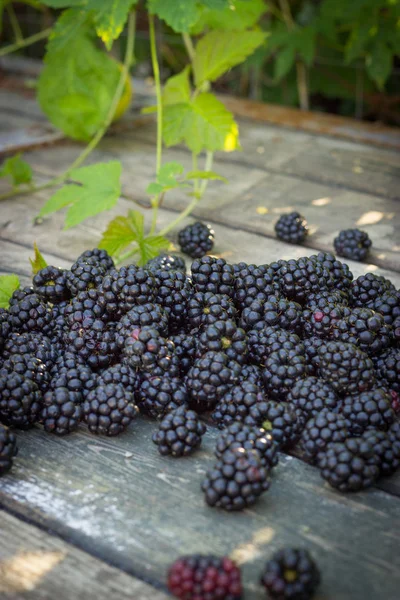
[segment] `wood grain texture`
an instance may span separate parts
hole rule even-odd
[[[167,600],[168,596],[162,592],[106,564],[58,538],[20,520],[0,509],[0,530],[1,534],[0,555],[0,597],[4,600],[53,600],[57,598],[61,600],[107,600],[111,597],[115,600]]]

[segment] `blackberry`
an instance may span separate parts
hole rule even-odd
[[[241,268],[235,271],[235,279],[234,300],[235,304],[239,310],[243,310],[246,306],[250,306],[253,301],[263,302],[267,300],[270,295],[273,295],[279,291],[279,285],[274,279],[274,272],[266,265],[257,266],[252,264],[248,265],[244,264]],[[234,265],[235,268],[240,265]]]
[[[371,430],[367,430],[363,435],[363,438],[367,439],[373,446],[375,456],[379,458],[379,463],[380,475],[385,476],[391,476],[400,466],[400,440],[396,441],[391,440],[387,432]]]
[[[303,321],[304,333],[307,337],[316,336],[326,339],[332,338],[334,330],[340,320],[351,315],[351,310],[347,305],[347,298],[338,291],[324,291],[319,293],[308,296],[306,300],[306,304],[303,311]]]
[[[91,433],[102,434],[109,436],[116,436],[123,432],[137,415],[138,409],[135,403],[133,394],[126,390],[122,384],[111,384],[105,385],[99,382],[99,385],[88,394],[83,404],[84,419]]]
[[[22,299],[10,305],[9,312],[9,319],[11,327],[16,331],[22,333],[32,331],[39,331],[45,335],[51,332],[52,326],[52,315],[50,307],[42,301],[38,294],[32,293],[27,295]]]
[[[301,410],[306,414],[308,418],[318,415],[323,409],[329,409],[330,411],[337,412],[339,408],[339,400],[336,394],[330,385],[325,380],[312,376],[297,380],[289,391],[287,397],[287,401],[296,408]]]
[[[320,262],[324,268],[328,270],[331,276],[330,286],[336,290],[347,292],[350,285],[353,279],[353,275],[350,270],[347,264],[340,261],[331,253],[320,252],[316,255],[312,255],[310,259]]]
[[[152,273],[156,274],[160,271],[181,271],[186,274],[186,264],[183,258],[182,258],[177,255],[171,255],[163,253],[150,260],[145,264],[144,268]]]
[[[59,354],[59,347],[55,344],[47,337],[38,332],[31,332],[27,333],[11,333],[8,338],[4,346],[3,354],[3,358],[6,359],[15,354],[29,354],[42,361],[47,368],[51,368],[57,359]]]
[[[163,377],[145,377],[142,382],[138,390],[137,398],[139,409],[144,413],[154,418],[159,418],[181,406],[188,404],[188,393],[185,384],[179,379],[175,377],[161,376]]]
[[[376,429],[387,430],[394,420],[395,414],[391,405],[391,396],[388,392],[381,388],[375,388],[360,394],[345,397],[341,406],[341,412],[346,421],[347,426],[352,435],[360,435],[367,429],[371,428]]]
[[[374,311],[382,315],[386,325],[392,327],[391,334],[391,338],[395,343],[400,341],[400,291],[388,291],[379,296],[372,302],[369,305]]]
[[[76,296],[80,292],[93,288],[98,288],[102,282],[106,272],[105,268],[93,258],[92,259],[88,258],[86,262],[76,262],[71,266],[71,270],[67,274],[67,279],[66,284],[72,296]]]
[[[110,317],[118,319],[135,306],[154,302],[157,290],[157,286],[155,278],[151,272],[133,265],[124,266],[119,269],[114,268],[109,271],[104,278],[100,287],[100,290],[104,298],[106,310]]]
[[[175,597],[181,600],[240,600],[242,596],[242,590],[240,570],[230,558],[207,555],[192,555],[181,557],[173,563],[168,572],[168,589]]]
[[[50,265],[37,272],[33,279],[33,285],[35,292],[47,302],[56,303],[70,298],[70,291],[67,285],[67,271]]]
[[[72,392],[80,393],[84,399],[90,391],[96,386],[97,377],[78,355],[71,353],[66,353],[58,358],[51,372],[52,376],[50,383],[50,389],[55,390],[60,387]]]
[[[207,256],[200,259],[196,259],[191,265],[191,269],[193,284],[196,292],[211,292],[214,294],[225,294],[231,297],[234,295],[234,289],[235,277],[233,267],[227,263],[224,259]]]
[[[85,251],[80,255],[76,261],[76,263],[80,263],[80,262],[93,264],[96,263],[100,265],[104,269],[107,271],[111,269],[115,266],[113,260],[106,250],[97,248],[93,248],[95,249]]]
[[[170,340],[164,339],[154,327],[143,327],[142,329],[133,331],[131,336],[126,340],[123,352],[129,365],[136,370],[142,371],[157,376],[163,376],[165,373],[172,377],[177,377],[179,374],[179,359],[175,352],[174,344]]]
[[[308,551],[304,549],[288,548],[284,548],[274,554],[270,560],[266,564],[261,577],[261,583],[266,589],[268,596],[273,599],[280,600],[309,600],[314,594],[320,582],[320,573],[316,564]]]
[[[10,320],[9,313],[6,309],[0,308],[0,354],[2,351],[5,343],[12,330]]]
[[[383,316],[367,308],[354,308],[347,317],[345,317],[336,322],[333,332],[333,338],[345,342],[351,343],[357,345],[360,349],[369,354],[378,354],[384,350],[390,345],[391,339],[391,327],[385,324]]]
[[[118,348],[116,342],[115,329],[114,325],[110,323],[106,324],[103,320],[83,317],[82,321],[78,321],[73,324],[64,336],[64,341],[69,350],[81,356],[89,367],[95,370],[109,366],[118,354]]]
[[[318,373],[319,363],[320,365],[320,359],[318,354],[319,348],[326,342],[321,338],[316,336],[311,336],[313,337],[303,339],[302,341],[305,351],[306,360],[307,364],[307,375],[314,375]]]
[[[379,276],[373,273],[368,273],[360,276],[352,282],[349,290],[350,304],[354,307],[368,307],[376,301],[378,297],[383,295],[386,292],[394,292],[396,291],[391,281],[381,276]]]
[[[282,400],[286,399],[288,392],[293,386],[296,380],[306,375],[306,359],[300,348],[289,350],[282,349],[271,353],[265,362],[265,365],[262,371],[264,385],[268,395],[272,398]]]
[[[373,442],[365,437],[358,437],[348,438],[342,442],[333,443],[329,443],[326,447],[324,451],[318,454],[318,464],[321,476],[333,487],[342,492],[358,491],[372,486],[379,475],[379,457],[375,454]]]
[[[214,245],[214,231],[210,226],[200,222],[195,222],[195,223],[187,226],[178,233],[178,242],[182,252],[193,258],[200,258],[206,255],[210,251],[211,251]]]
[[[0,423],[22,429],[27,429],[37,422],[42,400],[42,395],[37,385],[34,381],[14,372],[9,373],[4,369],[0,369]]]
[[[186,383],[190,398],[189,403],[195,410],[199,412],[212,409],[221,398],[238,379],[241,369],[240,365],[235,360],[230,360],[226,354],[219,352],[209,351],[200,358],[196,360],[186,376]]]
[[[255,451],[259,454],[263,466],[270,469],[278,464],[278,446],[271,435],[262,428],[254,426],[250,426],[237,421],[226,428],[220,435],[217,440],[215,454],[217,458],[221,458],[225,451],[237,448],[241,448],[250,451]]]
[[[275,225],[275,231],[278,238],[289,243],[298,244],[302,243],[306,238],[309,232],[306,219],[296,211],[281,216]]]
[[[342,394],[354,394],[369,390],[374,386],[375,382],[373,363],[367,354],[351,343],[330,341],[321,345],[318,350],[318,365],[319,375],[328,382],[337,393]]]
[[[13,292],[13,293],[10,299],[9,304],[10,307],[25,299],[29,296],[34,293],[34,291],[33,287],[29,286],[25,286],[24,288],[19,288]]]
[[[52,342],[60,346],[63,346],[64,331],[67,326],[66,318],[65,317],[65,312],[70,305],[70,301],[62,301],[61,303],[55,304],[51,307],[51,318],[53,326],[51,331],[48,335]]]
[[[82,394],[76,391],[72,391],[65,387],[57,387],[53,390],[50,390],[44,394],[43,401],[43,405],[40,416],[40,419],[43,424],[44,428],[47,432],[54,433],[58,435],[65,435],[77,430],[79,424],[82,419]]]
[[[264,466],[257,450],[246,450],[242,448],[234,448],[224,452],[212,468],[207,471],[206,476],[202,484],[202,489],[205,494],[205,499],[208,505],[222,508],[229,511],[241,510],[253,504],[262,493],[268,490],[270,484],[269,475],[269,469]]]
[[[0,423],[0,476],[5,474],[11,469],[12,465],[13,459],[16,455],[18,450],[17,448],[15,435],[6,427]]]
[[[171,411],[162,419],[157,432],[153,434],[152,441],[156,444],[161,455],[171,455],[175,457],[185,456],[191,453],[200,446],[203,436],[206,431],[206,427],[199,419],[198,415],[193,410],[188,410],[186,406],[182,406]]]
[[[71,328],[76,322],[80,322],[87,318],[92,319],[102,319],[104,322],[108,320],[108,316],[105,310],[104,301],[101,295],[97,289],[91,289],[80,292],[64,307],[63,314],[65,321],[65,329]]]
[[[263,388],[262,373],[261,369],[259,366],[252,364],[247,364],[242,366],[240,373],[238,377],[238,383],[250,383],[260,388]]]
[[[170,326],[178,329],[183,323],[185,319],[189,300],[193,294],[193,287],[191,281],[186,275],[180,271],[161,271],[155,275],[157,281],[158,289],[156,297],[156,302],[161,305],[169,316]]]
[[[119,384],[128,392],[134,394],[137,390],[141,382],[140,375],[132,369],[128,364],[118,363],[99,372],[97,382],[102,385]]]
[[[324,267],[322,263],[304,257],[302,258],[289,260],[278,270],[277,275],[281,292],[284,296],[297,302],[303,304],[309,294],[325,290],[332,286],[332,278],[329,271]]]
[[[347,230],[342,230],[334,240],[334,248],[338,255],[357,261],[363,261],[369,253],[372,243],[367,233],[357,229],[349,229]]]
[[[136,332],[144,327],[151,327],[157,329],[161,335],[166,335],[168,328],[168,316],[164,309],[158,304],[147,303],[133,308],[126,313],[116,325],[116,341],[119,348],[123,348],[127,340],[132,334],[136,336]]]
[[[26,379],[34,382],[39,388],[41,392],[45,392],[48,389],[50,381],[50,374],[45,364],[41,360],[30,354],[12,354],[3,364],[1,370],[3,374],[8,373],[9,375],[14,373],[19,375]]]
[[[214,422],[221,428],[229,426],[236,421],[253,424],[256,424],[253,418],[249,417],[251,408],[260,403],[265,403],[265,394],[260,387],[246,380],[231,387],[221,398],[215,407],[211,416]]]
[[[192,296],[188,303],[186,319],[190,329],[195,328],[200,328],[214,323],[221,320],[235,320],[237,316],[237,311],[230,297],[224,294],[215,294],[211,292],[198,292]]]
[[[236,360],[239,364],[244,364],[247,359],[248,350],[247,343],[247,336],[245,331],[237,326],[235,322],[231,320],[225,321],[218,321],[211,325],[204,327],[198,338],[197,347],[197,356],[200,357],[208,351],[223,352],[231,359]]]
[[[248,331],[248,337],[249,359],[253,364],[264,366],[271,353],[281,349],[289,351],[295,349],[300,353],[304,354],[305,350],[301,340],[297,335],[279,327],[271,326],[267,326],[261,329]]]
[[[400,349],[389,349],[384,352],[373,359],[375,368],[376,375],[380,383],[392,390],[400,394]]]
[[[301,434],[299,443],[307,458],[311,461],[315,461],[319,452],[323,451],[330,442],[344,442],[349,435],[345,419],[342,415],[331,411],[329,408],[325,408],[308,420]]]
[[[302,411],[295,409],[287,403],[280,403],[272,401],[265,402],[267,403],[257,405],[250,410],[250,416],[269,433],[280,448],[286,448],[291,446],[297,442],[306,423],[306,419]]]
[[[301,333],[303,317],[301,304],[276,296],[269,296],[266,302],[261,302],[255,301],[248,307],[243,310],[239,323],[240,327],[246,330],[255,329],[261,329],[267,326],[275,326],[289,330],[294,333]]]
[[[196,353],[196,340],[195,336],[191,334],[181,333],[177,333],[177,334],[170,336],[170,341],[174,344],[175,348],[175,353],[179,360],[179,367],[181,375],[186,375],[193,363],[195,359]]]

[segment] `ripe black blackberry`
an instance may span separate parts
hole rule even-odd
[[[301,305],[295,302],[276,296],[269,296],[266,302],[262,302],[254,301],[250,306],[245,308],[242,312],[239,324],[242,328],[248,331],[252,329],[261,329],[267,326],[276,326],[290,331],[293,333],[301,333],[303,321],[302,309]]]
[[[182,258],[177,255],[171,255],[163,253],[150,260],[145,264],[144,268],[150,271],[155,274],[161,271],[181,271],[186,274],[186,264],[183,258]]]
[[[368,307],[375,302],[375,300],[386,292],[395,292],[395,288],[390,280],[372,273],[366,273],[365,275],[361,275],[351,283],[349,290],[350,305],[356,307]]]
[[[332,289],[343,291],[347,293],[349,287],[353,279],[353,275],[350,270],[347,264],[340,261],[331,253],[320,252],[316,255],[312,255],[310,259],[320,262],[329,272],[331,276],[331,285]]]
[[[67,272],[67,279],[66,284],[72,296],[76,296],[80,292],[99,287],[106,273],[106,269],[93,258],[88,258],[85,262],[77,261],[72,265],[70,271]]]
[[[230,558],[207,555],[192,555],[181,557],[173,563],[168,572],[168,589],[175,597],[181,600],[240,600],[242,596],[241,574],[239,568]]]
[[[318,350],[318,366],[319,376],[326,380],[338,394],[354,394],[366,391],[372,388],[375,383],[373,364],[369,356],[356,346],[347,342],[329,341],[320,346]]]
[[[168,324],[169,320],[166,311],[159,304],[147,303],[142,305],[136,306],[127,312],[116,325],[116,341],[119,348],[123,348],[127,340],[132,334],[136,335],[136,332],[144,327],[151,327],[157,329],[161,335],[166,335],[168,330]]]
[[[81,393],[76,391],[72,391],[65,387],[60,386],[46,392],[43,398],[43,404],[40,416],[40,420],[43,424],[44,428],[47,432],[54,433],[58,435],[66,435],[77,430],[79,424],[82,419],[83,414],[81,405],[83,397]]]
[[[119,269],[114,268],[109,271],[104,278],[100,287],[100,291],[104,298],[106,310],[110,317],[117,320],[135,306],[154,302],[157,290],[157,285],[154,275],[148,270],[132,265],[124,266]]]
[[[319,414],[322,410],[327,408],[331,411],[338,412],[340,401],[332,387],[324,380],[314,376],[308,376],[297,380],[289,391],[286,398],[289,403],[296,408],[301,410],[306,414],[308,419]]]
[[[70,351],[82,356],[89,367],[95,370],[109,366],[117,356],[119,350],[116,343],[115,326],[111,323],[106,323],[100,319],[87,318],[83,317],[81,321],[76,321],[64,335],[64,341],[66,346]]]
[[[273,295],[279,291],[279,286],[274,277],[274,271],[266,265],[259,266],[251,264],[233,265],[235,270],[235,281],[234,300],[235,304],[239,310],[243,310],[246,306],[250,306],[252,302],[256,300],[260,302],[266,301],[270,295]]]
[[[142,329],[133,331],[126,341],[123,351],[129,365],[136,370],[156,376],[163,376],[165,373],[172,377],[179,377],[179,359],[175,352],[175,348],[173,342],[162,337],[156,328],[150,327],[143,327]]]
[[[271,401],[256,405],[250,409],[250,415],[254,421],[269,433],[280,448],[288,448],[297,442],[306,423],[306,418],[303,412],[294,408],[287,403],[280,403]]]
[[[277,276],[281,293],[288,298],[302,304],[310,294],[326,290],[332,286],[332,278],[329,270],[324,267],[322,263],[313,260],[307,257],[289,260],[277,271]]]
[[[333,338],[340,341],[354,344],[369,355],[378,354],[388,348],[391,342],[391,326],[386,325],[383,316],[368,308],[353,308],[348,316],[341,319],[336,322],[333,330]]]
[[[269,469],[264,466],[257,450],[246,450],[242,448],[234,448],[224,452],[212,468],[208,470],[202,485],[202,489],[205,494],[205,499],[208,505],[222,508],[229,511],[241,510],[253,504],[262,493],[268,490],[270,484],[269,475]]]
[[[232,265],[228,264],[223,258],[216,258],[209,256],[204,256],[203,258],[195,260],[191,266],[192,280],[196,292],[211,292],[214,294],[225,294],[232,298],[234,294],[235,275]]]
[[[237,421],[254,425],[255,421],[250,415],[250,410],[258,404],[266,402],[265,392],[258,386],[246,380],[231,387],[221,398],[216,405],[212,414],[212,418],[219,428],[227,427]]]
[[[0,476],[5,474],[11,469],[14,457],[16,456],[18,451],[16,443],[16,438],[14,434],[5,426],[0,423]]]
[[[238,379],[238,383],[250,383],[260,388],[263,388],[262,372],[261,367],[253,364],[246,364],[242,366]]]
[[[104,322],[108,321],[108,316],[105,309],[104,299],[98,290],[94,288],[78,293],[64,308],[62,312],[65,320],[65,329],[67,330],[73,326],[77,322],[81,322],[86,318],[103,320]]]
[[[209,351],[200,358],[195,360],[186,377],[186,384],[190,398],[189,402],[191,407],[200,412],[212,409],[222,397],[237,381],[242,367],[235,360],[230,360],[226,354],[219,352]]]
[[[263,466],[270,469],[278,464],[278,445],[274,440],[272,436],[262,428],[255,426],[250,426],[237,421],[227,427],[218,437],[215,450],[215,454],[217,458],[221,458],[224,452],[236,448],[242,448],[248,451],[256,451],[260,456]]]
[[[135,394],[141,382],[141,376],[128,365],[123,363],[118,363],[101,371],[98,374],[97,380],[98,384],[104,385],[115,384],[120,384],[128,393]]]
[[[235,360],[241,364],[246,364],[248,352],[247,340],[247,336],[245,331],[237,326],[234,320],[228,320],[226,321],[218,321],[213,324],[204,327],[197,340],[197,356],[200,357],[208,351],[223,352],[231,359]]]
[[[47,368],[51,369],[58,357],[60,352],[59,346],[50,340],[51,339],[38,332],[31,332],[27,333],[11,333],[8,338],[4,346],[3,353],[3,358],[6,359],[15,354],[30,354],[44,363]]]
[[[195,259],[203,257],[210,251],[211,251],[214,245],[214,231],[210,226],[200,222],[196,222],[187,226],[178,233],[178,242],[182,252]]]
[[[248,333],[249,360],[252,364],[264,366],[271,353],[281,349],[286,350],[293,350],[297,349],[298,353],[305,353],[304,346],[299,336],[287,330],[274,326],[267,326],[261,329],[251,330]]]
[[[333,487],[342,492],[357,491],[364,489],[373,485],[379,474],[379,456],[375,454],[373,442],[364,436],[348,438],[342,442],[333,443],[329,443],[324,450],[318,454],[318,464],[321,476]]]
[[[90,391],[96,386],[97,377],[85,363],[84,359],[78,355],[70,352],[65,352],[57,359],[51,371],[52,378],[50,382],[50,389],[54,390],[60,387],[65,388],[72,392],[78,392],[84,399]]]
[[[334,248],[338,255],[357,261],[363,261],[369,253],[372,243],[367,233],[357,229],[349,229],[347,230],[342,230],[334,240]]]
[[[2,373],[17,374],[24,378],[24,379],[33,381],[38,386],[40,391],[43,393],[48,389],[51,377],[49,371],[43,361],[28,353],[26,354],[13,354],[6,360],[2,363]]]
[[[344,442],[349,435],[345,419],[341,414],[331,411],[327,408],[325,408],[308,420],[301,434],[299,444],[305,454],[306,458],[311,461],[315,461],[319,452],[324,451],[327,445],[331,442]]]
[[[184,322],[187,313],[188,303],[194,292],[191,280],[182,271],[161,271],[155,274],[158,288],[156,298],[156,302],[161,305],[169,317],[170,328],[179,329]]]
[[[13,306],[22,300],[23,300],[29,296],[34,293],[34,291],[33,287],[29,286],[25,286],[24,288],[19,288],[13,292],[13,293],[9,301],[9,307]]]
[[[139,387],[137,394],[137,400],[140,411],[154,418],[159,418],[181,406],[187,405],[188,401],[188,393],[185,385],[178,377],[169,377],[165,375],[161,377],[145,377]]]
[[[388,432],[372,430],[368,430],[363,434],[363,438],[367,439],[373,446],[375,456],[379,457],[379,463],[380,475],[385,476],[391,476],[400,466],[400,440],[393,441],[388,434]]]
[[[0,308],[0,353],[2,351],[7,339],[10,334],[12,330],[9,313],[7,309]]]
[[[288,214],[285,214],[281,216],[275,225],[275,231],[278,238],[289,243],[298,244],[302,243],[306,238],[308,234],[307,220],[299,213],[295,211]]]
[[[138,409],[135,403],[133,394],[125,389],[122,384],[111,384],[105,385],[99,382],[99,385],[88,394],[83,404],[84,419],[90,431],[96,434],[103,434],[109,436],[116,436],[123,432],[138,414]]]
[[[374,388],[370,390],[357,395],[348,396],[344,398],[341,407],[341,412],[346,421],[347,427],[352,435],[360,435],[367,429],[371,428],[376,429],[387,430],[394,420],[395,414],[391,405],[392,400],[390,394],[385,389],[379,388]]]
[[[76,263],[80,262],[93,264],[96,262],[107,271],[115,266],[113,260],[106,250],[97,248],[93,248],[95,249],[85,251],[80,255],[76,261]]]
[[[274,554],[266,564],[261,577],[261,584],[266,588],[268,596],[273,599],[280,600],[307,600],[311,599],[320,582],[320,573],[316,564],[308,551],[304,549],[284,548]]]
[[[262,370],[263,382],[268,395],[272,398],[280,400],[285,400],[290,390],[293,386],[296,380],[306,375],[306,361],[304,353],[301,348],[297,348],[289,350],[283,349],[271,353],[268,357]]]
[[[325,340],[317,336],[312,336],[309,338],[304,338],[302,341],[305,350],[306,362],[307,363],[306,367],[308,375],[316,375],[318,372],[320,361],[318,351],[321,346],[325,343]]]
[[[307,297],[303,313],[303,323],[304,333],[307,337],[316,336],[326,339],[331,339],[338,321],[350,315],[351,310],[347,305],[347,297],[339,291],[329,291],[327,290]]]
[[[194,333],[187,334],[182,332],[170,336],[170,341],[175,345],[175,353],[179,360],[179,365],[180,373],[182,376],[186,375],[195,360],[196,352],[196,338]]]
[[[42,399],[42,395],[36,383],[30,379],[13,372],[9,373],[6,369],[0,369],[0,420],[3,424],[15,427],[21,429],[27,429],[37,422],[41,406]]]
[[[224,294],[215,294],[211,292],[196,292],[191,298],[188,303],[186,320],[189,329],[200,328],[214,323],[221,320],[235,320],[237,316],[237,311],[231,298]]]
[[[383,316],[386,324],[395,327],[400,327],[400,291],[387,291],[376,297],[374,301],[369,302],[369,307]]]
[[[36,273],[33,278],[33,285],[35,292],[47,302],[56,303],[70,298],[70,291],[67,285],[67,271],[50,265],[45,267]]]
[[[160,423],[158,431],[153,434],[152,441],[156,444],[161,455],[171,455],[175,457],[187,456],[200,446],[203,436],[206,431],[206,426],[200,421],[196,412],[188,409],[186,406],[180,406],[165,415]]]
[[[390,389],[400,394],[400,349],[389,349],[374,358],[373,359],[376,375],[379,383]]]
[[[20,333],[32,331],[38,331],[47,336],[52,331],[52,317],[51,308],[42,301],[38,294],[32,293],[27,295],[22,299],[10,305],[9,312],[9,321],[13,330]]]

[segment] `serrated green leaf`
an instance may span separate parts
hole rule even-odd
[[[175,32],[180,33],[188,32],[198,18],[199,14],[199,10],[197,0],[148,0],[148,6],[150,14],[155,14],[166,22]]]
[[[266,40],[266,33],[257,31],[235,32],[230,32],[212,31],[204,36],[197,44],[195,58],[193,63],[196,86],[199,87],[206,81],[214,81],[231,68],[241,63],[249,56]]]
[[[165,186],[171,185],[176,183],[176,176],[182,174],[184,169],[182,164],[175,162],[169,162],[162,165],[159,171],[157,178],[157,182]]]
[[[166,105],[177,104],[183,102],[190,102],[191,90],[189,78],[191,67],[187,66],[182,72],[177,75],[170,77],[166,82],[163,93],[163,103]]]
[[[34,244],[34,257],[33,259],[29,258],[32,269],[32,274],[34,275],[47,266],[47,263],[40,252],[40,251],[35,241]]]
[[[20,281],[17,275],[11,274],[13,275],[6,275],[0,276],[0,308],[8,309],[10,299],[15,290],[17,290],[20,286]]]
[[[31,168],[28,163],[21,159],[21,153],[14,156],[5,160],[0,170],[0,177],[4,177],[9,176],[12,178],[12,183],[13,187],[17,187],[22,184],[28,184],[32,181],[33,173]]]
[[[137,4],[137,0],[89,0],[86,9],[93,12],[96,29],[98,35],[104,42],[108,50],[112,48],[113,41],[119,37],[126,23],[130,9]]]
[[[193,34],[198,34],[207,29],[212,29],[230,31],[242,31],[250,28],[254,26],[265,12],[269,9],[264,0],[231,0],[223,6],[212,6],[208,3],[209,9],[206,8],[202,10],[198,19],[191,29]]]
[[[212,171],[191,171],[186,174],[185,179],[188,180],[198,179],[207,180],[218,180],[227,183],[228,181],[226,178]]]
[[[293,65],[295,60],[295,50],[293,46],[288,46],[281,49],[279,52],[275,61],[274,70],[274,75],[277,80],[281,79],[289,72]]]
[[[156,196],[160,194],[164,191],[164,187],[160,184],[154,182],[149,184],[146,190],[146,193],[150,196]]]
[[[132,220],[129,213],[127,217],[119,216],[113,219],[108,225],[106,230],[103,234],[102,239],[99,245],[99,248],[107,250],[112,256],[117,256],[132,243],[138,240],[136,228],[133,227]]]
[[[144,217],[142,213],[138,211],[134,210],[130,210],[128,214],[130,221],[132,229],[135,232],[136,238],[139,241],[143,239],[144,235]]]
[[[139,244],[139,258],[137,262],[139,265],[143,265],[153,258],[155,258],[160,252],[162,250],[169,249],[170,243],[168,239],[162,236],[155,235],[143,238]]]
[[[390,74],[392,68],[393,56],[391,51],[385,43],[379,42],[374,45],[371,53],[367,55],[366,64],[368,74],[376,83],[380,89],[383,89],[385,83]]]
[[[65,221],[65,229],[75,226],[86,219],[107,210],[111,209],[117,202],[121,192],[120,178],[122,170],[121,163],[117,161],[113,161],[106,163],[100,163],[74,170],[69,176],[71,180],[79,183],[81,185],[68,184],[56,192],[46,203],[41,210],[38,216],[42,217],[57,211],[64,207],[69,206]]]

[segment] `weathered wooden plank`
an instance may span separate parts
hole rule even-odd
[[[265,598],[258,582],[263,563],[272,552],[283,545],[307,546],[317,558],[323,575],[320,598],[394,600],[398,598],[400,555],[396,532],[400,526],[400,501],[376,489],[346,497],[326,487],[314,469],[293,458],[283,455],[275,472],[270,490],[251,508],[236,515],[206,507],[199,487],[206,468],[211,465],[216,432],[210,429],[204,438],[203,449],[188,459],[161,458],[150,441],[155,424],[141,418],[130,431],[114,440],[97,438],[83,432],[59,440],[36,429],[18,434],[20,452],[12,471],[1,479],[0,502],[15,512],[36,520],[90,553],[95,550],[97,556],[132,573],[141,573],[141,577],[164,584],[167,566],[178,554],[199,552],[233,553],[244,562],[245,597],[249,600]]]
[[[23,597],[29,600],[53,600],[57,597],[61,600],[107,600],[111,597],[115,600],[167,600],[167,595],[93,557],[58,538],[20,520],[0,509],[0,529],[1,533],[0,556],[0,595],[3,600],[18,600]]]

